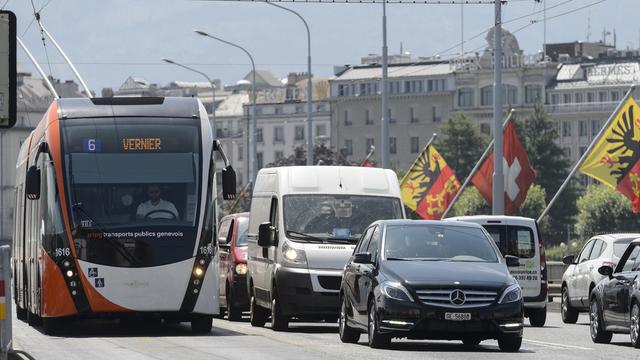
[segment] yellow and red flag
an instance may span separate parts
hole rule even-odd
[[[405,205],[414,211],[424,219],[428,219],[439,220],[461,187],[460,183],[451,169],[442,157],[436,150],[433,145],[429,145],[417,158],[401,181],[401,188],[403,201]]]
[[[640,209],[640,111],[636,102],[630,96],[620,109],[609,126],[605,130],[602,136],[593,146],[579,169],[582,173],[598,180],[626,196],[632,201],[633,210],[636,214]]]

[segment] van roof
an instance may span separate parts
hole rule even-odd
[[[362,195],[383,195],[395,197],[401,197],[397,175],[392,170],[376,168],[349,166],[291,166],[287,167],[264,168],[259,171],[254,192],[258,193],[268,191],[272,191],[277,187],[281,194],[304,193],[316,193]]]
[[[448,218],[444,220],[462,221],[473,222],[484,225],[493,224],[516,225],[523,225],[533,227],[535,227],[535,219],[525,217],[515,216],[493,215],[476,215],[472,216],[463,216]]]

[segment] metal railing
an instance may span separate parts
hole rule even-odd
[[[551,104],[545,105],[545,110],[549,113],[572,113],[595,112],[602,112],[611,113],[619,102],[615,101],[616,102],[593,102],[577,103],[555,104]]]

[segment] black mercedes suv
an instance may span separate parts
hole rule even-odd
[[[503,258],[495,243],[480,225],[462,222],[433,221],[389,220],[375,222],[364,232],[344,270],[340,293],[339,335],[342,341],[354,343],[359,340],[361,332],[367,332],[369,347],[388,347],[392,338],[460,340],[467,346],[477,346],[482,340],[497,339],[501,351],[518,351],[521,345],[523,326],[523,306],[521,289],[506,267],[517,266],[518,259],[514,257]]]

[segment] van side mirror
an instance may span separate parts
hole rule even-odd
[[[520,266],[519,258],[515,256],[510,255],[506,255],[505,258],[507,267],[515,267]]]
[[[236,175],[235,171],[231,165],[227,165],[222,171],[222,184],[223,200],[232,200],[236,198]]]
[[[598,272],[602,275],[606,276],[610,276],[613,274],[613,270],[614,271],[612,267],[607,265],[604,265],[598,268]]]
[[[563,257],[562,262],[566,265],[571,265],[575,263],[575,256],[573,255],[570,255]]]
[[[261,247],[270,247],[274,242],[275,230],[270,222],[265,222],[260,224],[258,230],[258,245]]]
[[[25,184],[25,190],[27,199],[32,200],[37,200],[40,198],[41,176],[41,170],[34,165],[29,167],[26,175]]]
[[[359,264],[372,264],[371,253],[367,252],[363,252],[365,253],[356,253],[354,256],[353,262]]]

